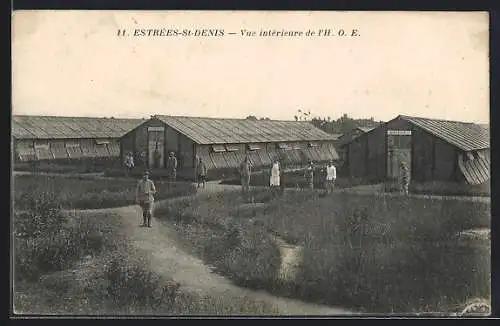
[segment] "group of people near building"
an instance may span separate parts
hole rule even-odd
[[[170,152],[168,157],[166,161],[165,171],[169,181],[176,181],[177,177],[177,172],[178,162],[174,152]],[[125,172],[127,176],[130,176],[132,171],[135,167],[134,156],[132,152],[126,152],[124,160]],[[141,152],[140,157],[144,159],[142,159],[142,165],[147,168],[148,165],[146,152]],[[159,166],[156,161],[154,166]]]
[[[283,192],[285,187],[284,174],[284,169],[280,166],[280,162],[277,158],[272,164],[269,175],[269,186],[273,189],[281,188]],[[247,156],[239,166],[239,172],[241,180],[242,191],[245,196],[249,192],[251,175],[251,165]],[[333,192],[337,175],[336,167],[331,160],[324,169],[324,178],[326,192],[329,193]],[[310,160],[306,167],[303,168],[304,174],[304,180],[307,188],[314,189],[314,179],[315,167],[313,162]]]
[[[136,193],[137,204],[141,207],[142,211],[143,222],[140,226],[151,227],[151,222],[152,210],[156,189],[153,181],[149,179],[149,172],[145,171],[142,178],[137,184]],[[283,192],[285,187],[284,176],[284,171],[280,165],[279,160],[275,160],[270,168],[269,185],[271,189],[281,189]],[[249,193],[252,170],[251,164],[247,155],[239,167],[239,171],[243,195],[246,199]],[[324,176],[325,191],[327,194],[332,193],[335,187],[335,182],[337,178],[337,171],[333,161],[330,161],[322,171]],[[196,180],[198,188],[205,187],[207,172],[207,168],[205,163],[201,157],[197,159],[195,167]],[[401,173],[400,185],[402,194],[408,195],[409,190],[410,175],[408,168],[404,162],[400,163]],[[315,167],[313,162],[311,161],[303,168],[306,187],[310,189],[314,189],[314,179]],[[173,152],[171,152],[167,161],[167,169],[170,181],[176,181],[177,160]],[[125,164],[129,172],[134,166],[132,153],[126,155]]]

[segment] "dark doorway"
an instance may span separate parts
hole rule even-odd
[[[148,162],[149,168],[164,168],[165,154],[164,147],[165,149],[164,129],[163,127],[149,127],[148,130]]]
[[[400,163],[404,162],[409,170],[409,174],[411,175],[412,146],[411,143],[412,139],[410,130],[387,130],[387,175],[388,179],[393,180],[397,180],[400,176]]]

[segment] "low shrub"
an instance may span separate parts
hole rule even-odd
[[[280,267],[281,259],[279,247],[260,223],[234,216],[234,204],[242,201],[240,192],[235,191],[226,191],[226,192],[210,194],[203,197],[181,200],[155,209],[155,216],[173,221],[185,239],[194,249],[195,253],[201,257],[207,264],[215,267],[218,272],[227,276],[237,283],[253,284],[260,283],[272,283],[276,278],[276,274]]]
[[[84,255],[98,255],[105,247],[112,248],[116,245],[109,236],[111,230],[118,222],[116,216],[109,215],[105,216],[75,216],[61,210],[62,204],[53,193],[41,192],[30,196],[23,197],[23,206],[28,209],[22,211],[14,210],[14,216],[15,274],[17,280],[36,280],[42,274],[68,268]]]
[[[231,275],[232,279],[238,283],[242,283],[246,285],[252,285],[273,284],[278,278],[278,274],[281,264],[281,254],[279,246],[270,236],[267,231],[260,226],[262,225],[251,222],[247,222],[236,226],[232,231],[232,237],[228,235],[225,239],[230,245],[224,256],[224,260],[222,266],[223,270]]]
[[[173,305],[177,296],[180,284],[170,279],[166,279],[151,271],[151,268],[148,260],[144,259],[140,253],[135,254],[122,251],[114,256],[106,266],[105,273],[105,278],[108,284],[107,289],[107,296],[117,308],[129,307],[144,308],[154,311],[161,307],[169,306]]]

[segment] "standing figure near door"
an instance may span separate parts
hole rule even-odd
[[[400,165],[400,171],[401,193],[405,195],[407,195],[409,194],[409,190],[410,176],[408,168],[405,162],[401,162]]]
[[[161,163],[162,158],[162,154],[160,150],[159,142],[156,142],[155,147],[154,156],[155,168],[160,168],[162,164]]]
[[[177,159],[175,156],[174,152],[170,152],[167,161],[166,168],[167,172],[168,184],[169,190],[171,186],[170,182],[171,183],[176,181],[177,163]]]
[[[306,187],[310,189],[313,189],[314,187],[314,166],[312,161],[309,161],[309,163],[305,170],[304,176],[305,180]]]
[[[205,187],[206,177],[207,173],[207,169],[205,164],[203,161],[202,157],[200,157],[196,166],[196,167],[197,187],[200,188],[200,183],[204,189]]]

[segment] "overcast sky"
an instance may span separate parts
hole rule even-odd
[[[81,116],[147,117],[153,114],[159,114],[238,118],[253,115],[278,119],[292,119],[299,108],[311,111],[312,115],[337,118],[344,113],[357,118],[373,117],[377,120],[388,120],[400,114],[465,121],[489,122],[488,13],[348,12],[331,13],[285,12],[176,12],[34,11],[16,13],[13,18],[13,114]],[[117,28],[126,28],[131,34],[135,28],[224,29],[224,37],[117,37]],[[360,37],[281,37],[261,37],[245,38],[238,35],[241,29],[315,30],[344,28],[350,35],[357,28]]]

